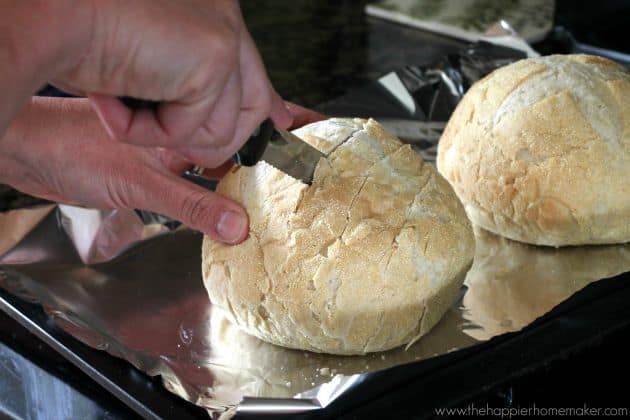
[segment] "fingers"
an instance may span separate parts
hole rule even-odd
[[[200,128],[196,130],[195,134],[191,139],[187,146],[219,146],[226,145],[233,141],[236,129],[237,119],[241,105],[242,92],[240,72],[236,69],[232,74],[218,100],[214,106],[209,116]]]
[[[189,102],[185,99],[161,103],[157,110],[145,109],[128,109],[117,97],[95,94],[90,95],[92,105],[110,136],[120,141],[146,147],[161,147],[173,150],[191,163],[214,169],[230,158],[245,142],[264,119],[271,117],[278,127],[287,128],[294,125],[294,117],[271,85],[256,47],[248,32],[244,30],[240,35],[240,44],[237,49],[238,59],[223,83],[203,79],[201,85],[213,85],[210,91],[197,95],[195,100]]]
[[[231,143],[214,149],[203,146],[184,147],[176,150],[180,156],[196,165],[206,168],[216,168],[220,166],[230,159],[242,146],[242,142],[231,142]],[[247,136],[252,133],[250,131]]]
[[[285,105],[290,114],[291,114],[293,119],[292,124],[290,127],[292,129],[298,128],[304,125],[315,122],[323,120],[327,118],[327,116],[293,103],[292,102],[284,101]]]
[[[137,208],[156,212],[182,222],[193,229],[201,231],[216,240],[230,244],[239,243],[248,236],[248,218],[242,207],[233,201],[185,180],[177,175],[191,167],[191,163],[172,150],[141,148],[115,142],[102,141],[103,133],[99,134],[97,129],[80,134],[79,141],[73,139],[77,144],[88,143],[82,155],[74,160],[81,164],[73,168],[66,183],[80,183],[80,188],[64,184],[64,190],[74,192],[69,196],[80,197],[83,204],[91,206],[109,208]],[[81,165],[87,165],[90,170],[81,169]],[[86,173],[97,174],[85,177]],[[84,118],[90,116],[81,114]],[[72,155],[67,157],[72,160]]]
[[[159,149],[153,149],[157,158],[163,167],[167,169],[168,172],[175,174],[181,174],[188,170],[192,169],[194,166],[189,159],[184,158],[182,154],[171,150],[158,148]],[[232,160],[228,160],[223,163],[213,168],[204,168],[201,174],[204,177],[217,180],[221,178],[234,166],[234,162]],[[151,149],[147,149],[148,152]]]
[[[63,83],[63,81],[51,80],[50,83],[52,85],[56,88],[67,94],[76,96],[77,97],[85,97],[86,93],[82,90],[74,87],[70,85]]]
[[[192,167],[189,161],[181,157],[179,153],[166,149],[154,149],[155,156],[167,171],[165,172],[156,167],[157,171],[150,167],[140,168],[141,176],[133,176],[132,172],[123,178],[137,182],[135,187],[129,188],[129,182],[119,184],[123,192],[122,196],[124,200],[123,207],[140,208],[156,212],[182,222],[189,227],[207,234],[215,240],[231,244],[239,243],[247,238],[249,230],[247,215],[240,205],[218,194],[207,190],[177,176]],[[210,179],[219,179],[231,169],[234,164],[230,161],[213,169],[205,169],[202,175]],[[127,173],[124,169],[119,174]]]
[[[282,99],[273,87],[266,72],[264,64],[257,49],[255,44],[248,31],[245,29],[241,35],[242,43],[240,53],[240,66],[242,73],[243,91],[242,110],[247,110],[254,111],[248,116],[242,119],[246,121],[252,118],[261,120],[254,125],[254,128],[269,116],[276,126],[282,128],[288,128],[292,123],[293,117],[286,108]]]
[[[98,116],[110,137],[117,140],[124,141],[126,132],[130,124],[132,117],[132,111],[125,106],[117,99],[111,96],[95,94],[89,94],[90,104]]]
[[[97,208],[134,208],[153,211],[181,221],[192,228],[204,232],[217,241],[228,243],[239,243],[248,236],[248,218],[242,207],[233,201],[180,178],[178,173],[191,165],[171,150],[142,148],[106,140],[106,134],[84,100],[70,99],[38,99],[23,111],[2,140],[2,158],[7,158],[16,163],[15,170],[19,177],[11,177],[12,184],[27,192],[64,202],[79,203],[85,206]]]
[[[180,221],[191,228],[205,233],[215,240],[229,244],[238,244],[247,238],[249,230],[249,223],[247,215],[243,208],[235,202],[216,193],[205,189],[185,180],[169,174],[154,174],[158,176],[147,177],[142,186],[143,192],[132,197],[129,206],[144,209],[158,213]]]
[[[157,148],[153,149],[146,149],[146,150],[154,153],[162,166],[168,170],[166,171],[176,174],[181,174],[190,169],[194,166],[190,161],[184,158],[179,154],[173,150],[161,148]]]
[[[234,161],[229,160],[225,162],[225,163],[218,167],[210,169],[204,169],[202,175],[207,178],[212,179],[220,179],[231,170],[234,165]]]
[[[273,90],[272,93],[272,102],[270,114],[270,117],[273,121],[275,126],[284,129],[288,129],[293,126],[294,121],[294,117],[278,93]]]
[[[115,97],[97,94],[89,94],[90,102],[110,136],[119,141],[141,146],[152,146],[174,148],[186,145],[194,132],[202,126],[214,105],[212,98],[205,98],[197,102],[189,104],[178,102],[168,102],[161,104],[156,111],[149,109],[131,110]]]
[[[116,98],[102,95],[89,95],[93,106],[111,137],[140,146],[156,146],[175,149],[194,164],[212,168],[217,166],[229,159],[251,135],[259,124],[273,112],[273,117],[280,126],[289,126],[293,118],[284,106],[280,97],[273,91],[258,53],[249,35],[245,33],[243,43],[240,49],[240,63],[231,73],[221,92],[215,100],[190,104],[171,102],[161,105],[156,113],[149,109],[131,110],[126,107]],[[181,133],[187,133],[196,123],[196,127],[187,139],[180,138]]]
[[[243,93],[235,138],[239,144],[243,144],[260,124],[264,120],[269,116],[272,108],[273,100],[273,90],[266,74],[264,66],[256,48],[247,31],[244,31],[241,36],[242,38],[240,54],[240,61],[242,88]]]

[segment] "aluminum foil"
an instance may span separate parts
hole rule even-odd
[[[461,295],[433,330],[408,349],[401,348],[365,356],[334,356],[280,348],[244,334],[211,305],[201,280],[201,235],[159,217],[128,210],[103,211],[59,205],[50,205],[0,212],[0,286],[25,299],[40,303],[59,326],[89,346],[125,359],[149,375],[161,375],[166,389],[206,409],[212,417],[228,417],[236,412],[265,413],[293,413],[319,409],[343,397],[371,372],[420,361],[473,345],[503,333],[520,330],[593,281],[630,270],[630,245],[552,249],[519,244],[477,229],[477,247],[474,263],[467,273]],[[432,158],[444,123],[469,85],[495,68],[523,57],[525,53],[482,43],[429,64],[408,67],[379,79],[379,94],[371,100],[398,104],[398,110],[378,118],[418,149],[425,157]]]
[[[49,206],[0,214],[0,227],[16,244],[0,256],[1,286],[23,298],[40,303],[59,326],[86,344],[125,359],[149,375],[161,375],[165,386],[174,393],[207,409],[214,416],[236,412],[298,412],[325,407],[357,384],[366,373],[421,360],[470,346],[500,334],[521,329],[591,282],[630,270],[630,245],[550,249],[520,244],[477,229],[476,260],[467,275],[461,297],[432,331],[407,350],[401,348],[365,356],[334,356],[287,349],[263,342],[242,332],[228,321],[209,301],[201,280],[201,234],[182,228],[171,232],[151,225],[139,230],[140,218],[133,212],[100,212],[98,219],[93,211],[63,206]],[[105,262],[86,263],[86,256],[118,255]],[[83,225],[100,228],[84,232],[70,227]]]
[[[496,69],[520,59],[538,56],[522,39],[511,35],[505,35],[505,30],[493,37],[489,36],[482,41],[469,45],[456,54],[445,55],[431,62],[408,66],[386,74],[360,91],[351,93],[321,106],[320,110],[325,114],[344,117],[354,117],[375,118],[392,133],[402,140],[412,145],[426,161],[435,162],[438,141],[451,114],[470,86],[475,82]]]

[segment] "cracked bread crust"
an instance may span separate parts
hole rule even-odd
[[[462,284],[461,272],[468,267],[474,252],[474,238],[463,208],[448,183],[408,145],[404,145],[373,120],[333,119],[306,126],[293,132],[329,156],[318,163],[312,185],[308,186],[261,162],[251,168],[239,167],[227,174],[219,184],[217,192],[243,203],[250,216],[250,237],[238,246],[227,246],[205,237],[203,247],[203,278],[212,302],[226,311],[226,315],[246,332],[266,341],[287,347],[336,354],[359,354],[390,349],[405,344],[411,344],[435,325],[456,297]]]
[[[624,243],[630,241],[630,185],[627,175],[630,164],[630,75],[622,66],[601,57],[582,55],[554,56],[523,60],[497,70],[474,85],[465,96],[450,119],[438,147],[437,165],[440,172],[451,184],[462,202],[472,222],[494,233],[519,241],[539,245],[553,246]]]

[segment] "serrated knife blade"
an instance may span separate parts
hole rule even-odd
[[[277,169],[307,184],[311,184],[314,171],[320,159],[327,156],[322,153],[290,132],[275,127],[271,121],[267,119],[250,138],[234,157],[234,161],[238,164],[246,166],[253,166],[261,159]]]

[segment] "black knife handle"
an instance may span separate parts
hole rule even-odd
[[[234,162],[243,166],[254,166],[261,158],[272,136],[274,129],[273,123],[269,118],[263,122],[241,148],[233,157]]]
[[[268,118],[256,130],[242,147],[231,159],[236,163],[243,166],[254,166],[261,158],[272,136],[274,128],[273,122]],[[139,110],[143,109],[156,110],[160,102],[139,99],[131,97],[119,97],[119,99],[124,105],[133,110]]]

